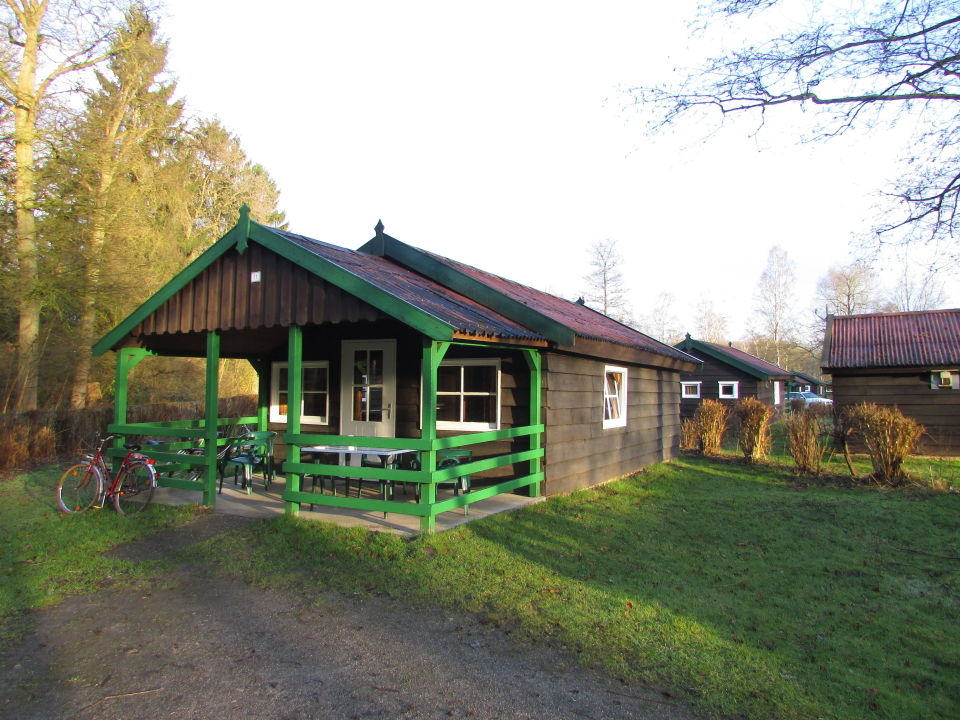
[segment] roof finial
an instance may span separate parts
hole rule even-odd
[[[691,339],[691,335],[688,331],[686,334],[686,340],[690,340]]]
[[[380,219],[375,227],[375,230],[377,237],[382,237],[384,229],[384,225]]]
[[[248,205],[244,203],[239,210],[239,217],[236,229],[238,237],[237,238],[236,248],[239,253],[243,254],[247,247],[247,242],[250,230],[250,219],[249,217],[250,209]]]
[[[585,305],[585,301],[583,297],[581,296],[577,298],[576,304],[581,305]]]

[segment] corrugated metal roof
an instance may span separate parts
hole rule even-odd
[[[408,304],[446,323],[462,333],[478,337],[522,340],[545,341],[542,336],[486,307],[423,276],[383,258],[339,247],[289,232],[270,228],[271,231],[387,292]]]
[[[852,368],[915,367],[960,366],[960,309],[942,310],[869,314],[832,317],[828,328],[829,336],[822,367],[831,369]]]
[[[633,329],[579,303],[563,299],[462,263],[435,254],[422,251],[441,262],[485,285],[522,303],[542,314],[570,328],[578,336],[588,339],[610,342],[689,362],[691,358],[685,353]]]
[[[763,379],[793,377],[793,373],[730,345],[724,345],[693,339],[688,335],[686,339],[677,345],[681,348],[694,353],[700,352],[709,355],[713,358],[728,362],[732,365]]]

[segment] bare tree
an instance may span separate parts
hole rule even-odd
[[[659,293],[651,310],[642,317],[640,328],[643,332],[660,341],[669,344],[674,344],[683,338],[683,333],[674,309],[676,302],[675,295],[666,291]]]
[[[780,367],[788,337],[793,329],[794,282],[795,272],[793,264],[785,250],[777,245],[769,250],[767,264],[758,281],[755,299],[755,311],[760,323],[760,332],[771,340],[773,349],[774,363]]]
[[[960,24],[957,0],[870,0],[854,4],[846,15],[838,8],[829,13],[813,11],[807,23],[759,43],[735,49],[692,70],[686,78],[671,86],[637,88],[633,93],[639,106],[656,109],[655,128],[671,124],[683,116],[712,115],[720,121],[730,115],[753,114],[761,127],[772,109],[791,106],[817,110],[809,139],[830,138],[856,128],[868,130],[881,120],[893,123],[906,114],[918,129],[903,149],[907,169],[890,194],[892,215],[875,227],[878,238],[891,237],[903,239],[955,237],[960,225],[957,213],[960,190]],[[704,28],[732,21],[747,28],[751,20],[774,22],[788,14],[763,13],[779,4],[778,0],[719,0],[703,4]]]
[[[716,310],[712,300],[705,296],[701,296],[697,304],[697,316],[695,324],[695,332],[697,338],[708,342],[721,343],[727,342],[729,338],[729,332],[727,322],[727,318]]]
[[[618,250],[616,240],[607,239],[593,244],[589,249],[591,271],[584,278],[587,287],[584,297],[588,305],[594,306],[604,314],[620,322],[630,324],[632,312],[627,296],[627,291],[622,272],[623,259]]]
[[[0,28],[4,34],[0,51],[0,105],[13,115],[15,237],[18,274],[17,300],[19,307],[17,353],[16,408],[23,410],[35,409],[37,405],[41,300],[38,290],[39,265],[36,223],[37,198],[36,179],[36,157],[38,118],[48,99],[70,75],[101,62],[110,54],[112,4],[75,0],[5,0],[0,7]]]
[[[881,295],[878,277],[871,267],[863,261],[856,261],[844,266],[830,268],[817,284],[816,299],[817,305],[814,311],[821,321],[825,321],[827,315],[847,315],[871,312],[878,309]]]
[[[940,309],[946,301],[946,294],[944,284],[934,268],[928,268],[916,269],[907,262],[903,262],[901,272],[897,281],[890,294],[889,303],[891,311],[914,311]]]

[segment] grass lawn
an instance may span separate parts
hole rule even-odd
[[[91,592],[109,583],[128,583],[138,581],[150,572],[147,568],[103,555],[111,547],[189,520],[199,511],[194,507],[152,507],[137,517],[117,515],[112,509],[94,510],[72,516],[60,515],[54,494],[60,471],[50,465],[46,468],[17,475],[6,474],[0,478],[0,620],[0,637],[9,639],[23,630],[23,612],[44,607],[72,594]]]
[[[476,612],[533,642],[565,646],[583,662],[615,676],[652,682],[708,715],[754,718],[956,718],[960,709],[960,494],[912,490],[892,492],[795,482],[786,466],[749,467],[733,460],[686,457],[627,479],[483,520],[457,530],[412,541],[287,517],[252,524],[236,539],[220,537],[183,551],[193,559],[207,559],[253,583],[309,595],[326,589],[354,594],[383,593],[420,606],[456,608]],[[163,512],[134,527],[108,512],[58,519],[48,498],[46,509],[14,532],[0,566],[0,573],[22,576],[17,585],[33,588],[14,604],[21,609],[95,586],[109,573],[136,579],[138,569],[103,565],[102,547],[183,517]],[[0,523],[9,528],[9,503],[36,504],[29,491],[44,483],[27,478],[3,483]],[[960,472],[960,462],[936,464],[937,474]],[[66,546],[92,543],[68,560]],[[57,578],[72,573],[81,581],[64,584]],[[225,542],[245,552],[220,553]]]

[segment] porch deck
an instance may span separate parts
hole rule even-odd
[[[342,527],[361,527],[371,531],[388,532],[400,535],[413,536],[421,532],[420,517],[389,512],[385,518],[382,512],[368,511],[317,505],[311,511],[308,504],[304,504],[299,516],[305,519],[332,523]],[[230,478],[226,481],[214,507],[214,512],[218,513],[251,517],[270,517],[284,513],[285,507],[281,496],[285,489],[285,478],[278,476],[271,485],[270,492],[264,490],[261,479],[257,478],[253,493],[249,495],[234,486]],[[515,510],[529,504],[541,501],[544,497],[526,497],[509,493],[503,493],[471,504],[469,514],[465,516],[461,510],[444,512],[436,516],[435,531],[449,530],[469,522],[503,512]],[[172,505],[197,502],[197,492],[167,487],[157,487],[153,502]],[[438,501],[452,495],[452,490],[438,489]]]

